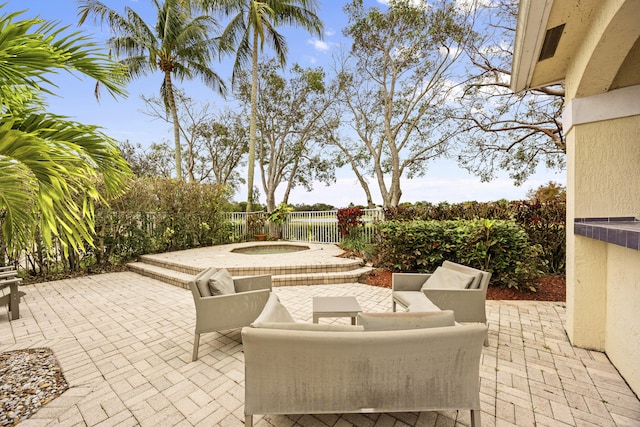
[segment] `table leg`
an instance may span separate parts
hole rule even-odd
[[[10,286],[10,303],[9,308],[11,312],[11,320],[15,320],[19,318],[19,306],[20,296],[18,292],[18,283],[11,283]]]

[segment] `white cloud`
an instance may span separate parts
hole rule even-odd
[[[319,51],[324,52],[325,52],[329,51],[330,47],[329,43],[323,41],[318,39],[313,38],[308,40],[307,39],[307,43],[313,45],[314,48]]]
[[[305,54],[304,59],[307,61],[312,64],[316,64],[318,61],[319,60],[315,57],[306,55]]]
[[[336,32],[332,29],[327,29],[324,34],[326,35],[324,36],[330,37],[336,34]]]

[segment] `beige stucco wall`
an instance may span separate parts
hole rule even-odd
[[[568,151],[567,184],[568,188],[567,219],[569,225],[567,241],[567,333],[572,343],[577,346],[606,352],[636,393],[640,392],[640,370],[637,355],[640,345],[640,252],[615,245],[573,234],[572,224],[576,218],[630,216],[640,217],[640,115],[616,119],[592,122],[573,126],[567,135]]]
[[[612,363],[616,366],[630,386],[636,393],[640,393],[640,364],[638,360],[638,352],[640,345],[640,251],[629,249],[614,245],[608,245],[606,307],[607,314],[606,325],[605,350]]]
[[[575,181],[573,190],[575,218],[592,217],[640,216],[640,115],[618,119],[601,121],[575,126],[572,131],[572,156],[572,165]]]

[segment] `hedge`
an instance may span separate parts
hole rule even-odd
[[[404,272],[432,272],[445,260],[456,262],[487,271],[492,272],[491,285],[521,289],[526,288],[536,290],[536,281],[543,273],[544,262],[540,257],[542,250],[538,244],[531,244],[525,231],[514,220],[488,220],[451,220],[437,221],[433,220],[397,221],[387,221],[376,224],[375,251],[376,265]]]

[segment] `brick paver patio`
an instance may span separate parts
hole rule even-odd
[[[46,425],[85,426],[239,426],[243,425],[243,356],[239,330],[202,335],[198,362],[190,362],[195,315],[191,292],[130,272],[90,276],[22,287],[27,294],[21,305],[21,319],[10,322],[4,308],[0,310],[0,351],[50,346],[56,354],[70,387],[68,391],[39,410],[32,418],[21,423],[24,427]],[[489,347],[484,347],[481,370],[482,421],[484,426],[640,426],[640,402],[603,353],[574,348],[569,343],[564,331],[564,303],[511,301],[488,301]],[[416,413],[279,416],[257,417],[259,426],[456,426],[469,424],[469,411]],[[311,297],[324,295],[356,295],[364,311],[391,311],[390,290],[358,284],[280,287],[273,289],[298,321],[311,321]],[[349,319],[321,319],[346,323]]]

